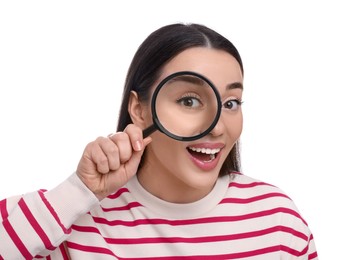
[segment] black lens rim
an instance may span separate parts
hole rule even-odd
[[[157,86],[153,94],[151,102],[151,109],[154,127],[161,132],[166,135],[176,140],[181,141],[193,141],[201,138],[209,134],[216,125],[220,117],[221,113],[222,104],[221,103],[221,98],[219,93],[214,84],[207,78],[201,74],[191,71],[180,71],[169,75],[160,82]],[[168,131],[161,123],[157,115],[156,108],[156,102],[157,96],[162,87],[170,80],[175,77],[181,76],[179,75],[189,75],[197,77],[205,81],[212,89],[215,94],[217,103],[217,112],[215,117],[211,125],[203,132],[197,135],[188,137],[180,136],[174,134]]]

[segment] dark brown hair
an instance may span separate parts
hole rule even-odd
[[[128,124],[132,123],[128,110],[129,95],[131,91],[135,91],[138,95],[140,101],[148,101],[150,98],[150,89],[160,75],[161,71],[165,64],[182,51],[192,47],[206,47],[225,51],[233,56],[238,62],[243,74],[243,64],[239,53],[234,45],[227,39],[213,30],[205,26],[198,24],[184,24],[178,23],[162,27],[150,34],[139,47],[135,54],[128,71],[126,78],[118,122],[117,131],[123,131]],[[224,163],[221,170],[220,175],[228,174],[234,171],[240,172],[240,163],[239,142],[237,142],[229,154]]]

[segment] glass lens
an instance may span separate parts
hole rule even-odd
[[[180,75],[170,79],[160,88],[155,101],[155,110],[160,126],[164,128],[165,131],[180,137],[191,137],[196,136],[208,130],[215,119],[218,111],[218,104],[216,95],[213,88],[203,79],[193,75]]]

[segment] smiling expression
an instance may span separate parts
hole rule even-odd
[[[221,96],[222,106],[222,111],[218,122],[209,134],[197,140],[189,142],[177,141],[157,131],[151,135],[153,141],[149,144],[145,153],[144,166],[138,171],[138,178],[142,186],[152,194],[167,201],[179,203],[191,202],[200,199],[210,192],[216,181],[223,163],[241,134],[243,121],[241,107],[243,77],[239,64],[233,56],[224,51],[203,47],[188,48],[176,56],[165,65],[159,78],[154,87],[164,78],[177,71],[193,71],[203,75],[213,82]],[[152,123],[150,107],[144,108],[145,125],[139,126],[144,128]]]

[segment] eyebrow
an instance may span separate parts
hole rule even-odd
[[[201,79],[195,76],[187,75],[181,75],[181,76],[171,79],[171,81],[183,81],[196,84],[204,83],[205,82]],[[235,89],[242,89],[243,91],[243,84],[240,82],[235,82],[227,85],[226,89],[228,90]]]
[[[233,82],[235,83],[228,84],[226,88],[228,90],[235,89],[239,89],[243,90],[243,84],[240,82]]]
[[[197,76],[187,75],[181,75],[179,76],[178,76],[174,78],[173,78],[168,82],[173,82],[182,81],[191,83],[199,85],[202,85],[205,81],[200,78],[196,77]]]
[[[201,85],[206,82],[203,80],[195,76],[189,75],[181,75],[171,79],[169,82],[173,82],[182,81],[191,83]],[[235,82],[227,85],[226,89],[229,90],[235,89],[239,89],[243,90],[243,84],[240,82]]]

